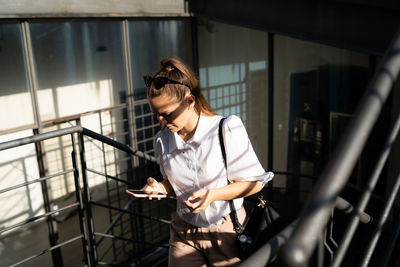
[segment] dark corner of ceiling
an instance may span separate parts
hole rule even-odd
[[[322,1],[312,0],[222,0],[187,0],[189,5],[189,12],[199,18],[203,18],[225,23],[252,28],[273,33],[325,44],[375,55],[383,55],[390,42],[400,25],[400,0],[326,0]]]

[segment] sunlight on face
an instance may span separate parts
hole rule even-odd
[[[172,132],[176,132],[183,128],[187,119],[185,115],[185,111],[187,111],[188,104],[186,100],[179,102],[175,97],[163,96],[159,96],[149,100],[152,111],[157,117],[162,127],[166,127]]]

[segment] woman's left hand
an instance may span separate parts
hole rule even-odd
[[[206,189],[200,189],[191,195],[188,199],[184,201],[187,206],[191,209],[192,213],[199,213],[205,211],[205,210],[213,201],[212,190]]]

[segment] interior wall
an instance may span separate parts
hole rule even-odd
[[[367,55],[347,50],[296,39],[279,35],[275,35],[274,44],[274,138],[274,169],[285,171],[287,170],[289,127],[290,103],[291,96],[290,94],[291,82],[290,77],[293,72],[305,71],[319,66],[330,65],[344,65],[359,66],[368,68],[369,64],[369,56]],[[286,181],[284,178],[278,180],[276,186],[286,186]],[[320,88],[323,91],[328,88]]]

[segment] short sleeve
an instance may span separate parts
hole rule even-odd
[[[268,181],[272,180],[273,176],[274,176],[272,172],[266,172],[260,163],[254,151],[244,126],[240,118],[233,115],[226,119],[223,125],[223,133],[226,153],[227,161],[228,177],[230,181],[258,181],[264,186]]]

